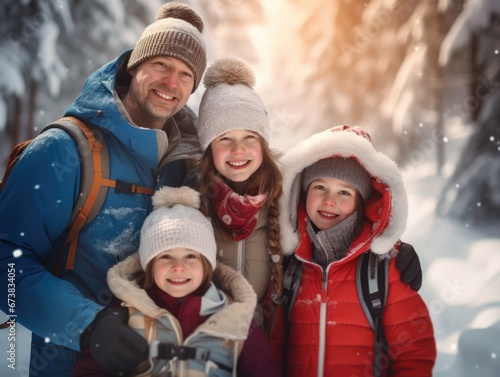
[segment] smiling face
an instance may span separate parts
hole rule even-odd
[[[136,125],[147,128],[154,129],[161,129],[168,118],[172,116],[184,107],[188,100],[194,85],[194,75],[187,65],[179,59],[165,56],[159,56],[147,60],[130,70],[132,78],[128,92],[124,98],[123,103],[125,108]]]
[[[184,297],[196,291],[202,283],[204,278],[204,273],[201,254],[192,250],[184,248],[176,248],[164,252],[155,257],[153,267],[153,273],[154,281],[159,288],[173,297],[179,298]]]
[[[259,137],[256,133],[247,130],[235,129],[227,132],[213,140],[211,144],[214,166],[219,173],[229,181],[229,186],[233,188],[236,192],[243,193],[245,187],[248,179],[262,164],[263,158],[262,146]]]
[[[322,177],[312,181],[307,189],[306,207],[306,211],[309,218],[316,227],[321,230],[326,230],[338,224],[352,214],[356,208],[356,196],[358,194],[354,186],[344,181],[335,178],[327,177]]]

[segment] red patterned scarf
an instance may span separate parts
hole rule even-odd
[[[220,178],[216,177],[215,185],[216,185],[214,192],[217,194],[211,200],[215,212],[221,221],[223,227],[231,232],[235,241],[239,241],[249,236],[257,224],[258,214],[267,197],[266,193],[253,196],[247,194],[241,195],[236,193]]]

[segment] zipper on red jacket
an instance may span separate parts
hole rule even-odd
[[[318,371],[317,376],[322,377],[324,373],[325,362],[326,328],[326,322],[327,300],[328,274],[328,268],[329,266],[325,269],[320,266],[322,270],[322,287],[321,294],[320,311],[319,328],[318,359]]]
[[[327,299],[328,277],[328,272],[329,266],[325,269],[320,265],[316,263],[309,261],[305,259],[300,256],[296,255],[297,259],[304,263],[316,266],[318,268],[322,271],[322,280],[320,296],[320,312],[319,329],[318,336],[319,340],[318,345],[318,364],[317,377],[323,377],[324,373],[325,352],[326,334],[326,319]]]
[[[327,301],[327,289],[328,279],[327,272],[324,268],[323,271],[322,276],[322,286],[321,299],[321,303],[326,303]]]

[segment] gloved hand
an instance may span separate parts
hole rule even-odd
[[[410,285],[413,290],[418,291],[422,284],[422,271],[418,255],[412,245],[402,242],[401,247],[396,257],[396,266],[401,273],[401,280],[405,283]]]
[[[127,308],[122,307],[118,308],[107,308],[98,313],[95,319],[84,331],[80,337],[81,350],[89,350],[96,362],[107,372],[114,376],[125,376],[131,374],[141,362],[147,358],[149,353],[149,348],[148,344],[144,338],[128,326],[129,313]]]

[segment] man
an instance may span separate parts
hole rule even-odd
[[[79,196],[82,171],[76,141],[62,129],[52,129],[44,132],[31,143],[13,169],[0,195],[0,276],[7,285],[9,275],[15,274],[15,310],[9,311],[8,301],[3,297],[0,307],[3,312],[17,315],[16,319],[33,333],[29,376],[70,376],[79,351],[88,349],[99,356],[95,359],[112,374],[127,374],[149,354],[145,340],[126,326],[128,311],[103,309],[113,300],[106,283],[106,274],[109,268],[138,249],[140,227],[151,209],[151,199],[149,195],[109,189],[100,212],[79,234],[73,270],[64,268],[68,255],[68,246],[61,250],[72,209]],[[64,115],[76,117],[90,125],[97,135],[105,139],[109,153],[110,178],[152,189],[164,184],[179,185],[183,179],[187,161],[199,157],[199,147],[192,114],[185,106],[190,94],[197,89],[206,65],[205,45],[201,35],[203,24],[201,17],[185,4],[169,3],[160,8],[156,21],[147,27],[134,48],[99,69],[88,78],[80,95]],[[57,277],[53,272],[61,261],[63,266]],[[106,335],[99,339],[97,333]]]

